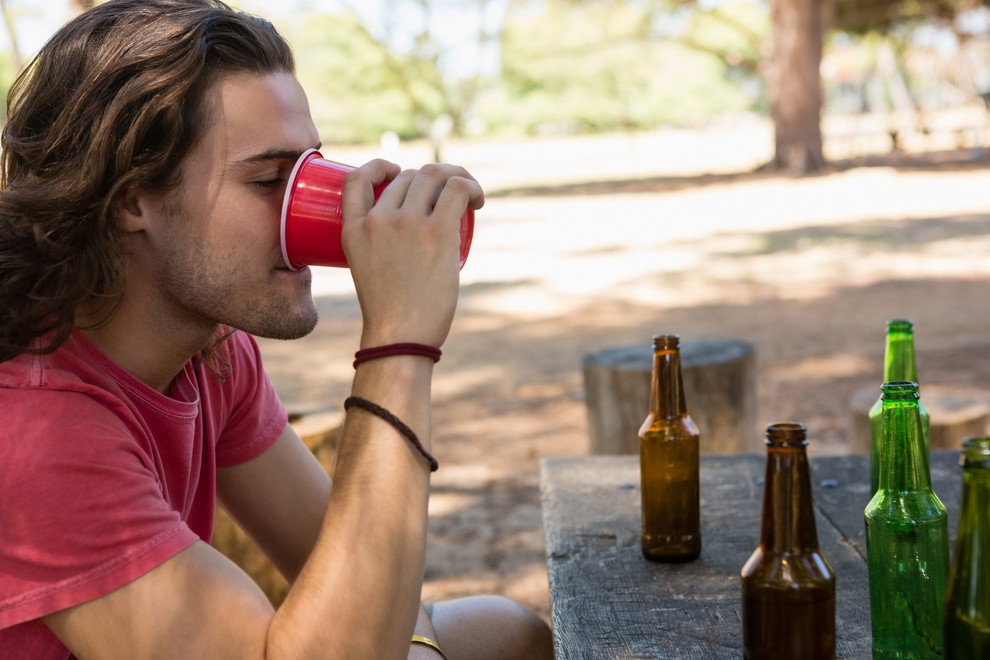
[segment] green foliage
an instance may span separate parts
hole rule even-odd
[[[19,72],[18,68],[13,61],[13,59],[9,53],[5,51],[0,51],[0,93],[5,101],[8,95],[9,89],[14,80]],[[6,105],[4,105],[4,114],[6,109]]]
[[[23,50],[23,45],[16,49],[14,45],[15,41],[10,34],[10,30],[16,30],[19,23],[19,19],[37,8],[25,8],[20,4],[4,6],[3,21],[0,25],[0,30],[5,33],[0,39],[0,88],[0,93],[4,102],[2,123],[6,123],[6,102],[10,87],[20,71],[21,65],[19,60],[24,60],[25,54],[16,51]]]
[[[283,30],[292,43],[296,54],[299,77],[309,96],[312,112],[323,139],[329,142],[344,143],[376,141],[384,131],[394,131],[404,138],[418,137],[428,119],[442,111],[442,97],[434,85],[438,73],[429,63],[406,56],[395,55],[382,48],[349,13],[328,15],[312,13],[301,17]]]
[[[628,2],[583,2],[577,11],[570,3],[549,1],[509,19],[502,39],[502,90],[487,95],[479,110],[491,126],[507,131],[515,127],[524,131],[592,131],[650,129],[665,123],[689,123],[703,121],[721,113],[745,110],[754,106],[754,95],[733,79],[724,54],[732,52],[737,61],[755,62],[757,44],[735,25],[712,16],[660,15],[647,5]],[[739,22],[754,34],[765,28],[757,14],[741,12]],[[670,17],[677,34],[665,33],[664,20]]]
[[[687,28],[680,39],[706,51],[721,59],[731,67],[741,67],[751,71],[757,71],[771,30],[770,17],[764,6],[749,2],[724,3],[712,11],[697,11],[691,13]]]
[[[759,72],[761,52],[770,31],[766,4],[752,0],[729,0],[702,11],[693,0],[514,0],[502,26],[500,71],[495,79],[446,77],[437,65],[443,58],[443,44],[427,31],[420,35],[414,48],[400,51],[375,39],[348,11],[330,15],[304,3],[302,11],[271,17],[295,46],[300,77],[309,95],[314,116],[324,141],[341,143],[377,141],[383,131],[394,131],[406,140],[426,136],[432,120],[445,112],[455,120],[455,130],[481,125],[490,132],[511,133],[648,130],[664,124],[699,123],[723,113],[763,109],[763,87]],[[439,11],[444,4],[438,0],[407,3],[406,10]],[[260,11],[264,4],[243,2],[249,10]]]
[[[261,0],[234,0],[233,4],[270,17],[295,47],[300,78],[310,97],[313,114],[324,141],[340,143],[375,142],[384,131],[394,131],[406,140],[427,136],[431,122],[443,113],[452,116],[456,131],[470,125],[501,133],[588,132],[619,130],[649,130],[664,124],[700,123],[724,113],[765,110],[763,71],[770,38],[770,19],[766,0],[725,0],[702,3],[698,0],[510,0],[501,27],[500,70],[490,79],[481,74],[452,76],[439,67],[449,54],[429,26],[402,50],[378,39],[350,12],[326,13],[325,4],[296,0],[291,10],[279,11]],[[947,24],[961,11],[990,5],[990,0],[837,0],[834,26],[839,33],[882,35],[891,30],[934,22]],[[452,0],[397,0],[389,5],[393,11],[440,15]],[[0,52],[0,92],[5,93],[16,72],[10,53]]]

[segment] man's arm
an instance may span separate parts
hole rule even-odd
[[[218,482],[220,497],[228,511],[260,547],[290,583],[295,580],[316,542],[327,502],[330,495],[331,482],[323,467],[299,438],[291,426],[287,425],[280,437],[272,447],[260,456],[243,464],[221,470]],[[425,610],[421,608],[414,632],[433,640],[437,640],[437,633]],[[439,654],[428,648],[411,646],[409,660],[436,658]]]
[[[283,604],[275,612],[259,589],[247,576],[205,543],[197,543],[130,584],[106,596],[44,618],[46,623],[77,656],[90,658],[147,657],[281,658],[288,657],[406,658],[417,617],[424,567],[429,471],[422,457],[391,424],[359,408],[346,415],[333,485],[315,543]],[[441,346],[449,330],[457,298],[457,240],[460,218],[466,203],[477,209],[481,203],[480,187],[459,168],[432,166],[398,175],[371,211],[371,187],[395,174],[379,160],[348,175],[344,228],[345,244],[364,319],[361,348],[406,341]],[[352,393],[386,408],[411,428],[429,451],[432,359],[415,356],[395,356],[362,364],[355,374]],[[275,555],[284,570],[295,571],[307,530],[287,544],[297,549]],[[249,507],[232,495],[233,506],[244,516]],[[296,453],[297,446],[277,450]],[[307,468],[304,479],[316,478]]]
[[[287,425],[280,437],[272,447],[260,456],[243,464],[221,470],[218,482],[220,497],[228,511],[260,547],[291,584],[302,569],[317,539],[325,508],[330,495],[331,482],[323,467],[299,438],[291,426]],[[426,611],[421,608],[414,632],[433,640],[438,637]],[[428,648],[411,646],[409,660],[437,658],[437,652]]]
[[[208,545],[199,541],[147,574],[111,594],[45,618],[48,625],[78,657],[220,658],[307,657],[406,657],[417,616],[424,561],[428,468],[408,442],[385,422],[357,410],[348,415],[342,437],[337,479],[331,503],[321,515],[319,538],[281,608],[274,612],[263,593],[240,569]],[[364,366],[355,379],[355,390],[398,414],[428,443],[429,413],[429,378],[433,363],[425,358],[397,357]],[[284,435],[262,463],[312,465],[300,459],[299,446]],[[280,564],[292,566],[299,548],[278,556]],[[303,467],[305,480],[317,481],[311,467]],[[304,546],[305,530],[289,545]],[[287,501],[276,499],[283,514]]]
[[[243,464],[218,470],[217,488],[219,500],[238,525],[248,534],[290,583],[294,582],[316,543],[331,492],[331,481],[325,469],[288,424],[276,442],[261,455]]]

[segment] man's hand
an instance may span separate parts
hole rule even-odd
[[[416,342],[440,347],[447,336],[456,306],[459,278],[460,222],[466,209],[479,209],[484,204],[484,194],[478,182],[463,168],[450,165],[427,165],[419,170],[398,171],[398,166],[376,159],[349,173],[344,186],[343,244],[363,313],[365,327],[360,346],[368,347],[398,342]],[[375,204],[372,189],[392,178]]]

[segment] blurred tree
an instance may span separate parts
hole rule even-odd
[[[17,3],[18,7],[12,7],[9,0],[0,0],[0,11],[9,41],[10,60],[13,66],[13,72],[3,71],[3,84],[4,98],[11,78],[26,64],[26,57],[22,50],[17,27],[17,15],[26,13],[24,11],[37,12],[41,9],[37,4],[25,8],[25,2]],[[68,19],[95,5],[97,0],[65,0],[65,5],[54,15]],[[46,7],[43,11],[49,13],[43,15],[51,16],[51,7]]]
[[[772,53],[765,60],[764,70],[775,137],[774,158],[766,167],[785,169],[799,173],[813,172],[825,165],[820,131],[823,98],[820,71],[825,34],[831,29],[860,34],[871,32],[885,33],[904,26],[938,22],[952,28],[961,40],[966,37],[958,32],[956,19],[962,13],[976,8],[990,6],[990,0],[768,0],[773,28]],[[680,0],[687,5],[697,0]]]
[[[0,0],[0,12],[8,38],[8,48],[6,52],[0,54],[0,93],[5,101],[11,84],[17,73],[23,67],[25,60],[18,37],[16,26],[15,10],[9,5],[7,0]],[[4,103],[4,111],[0,117],[0,127],[6,124],[6,103]]]
[[[766,61],[770,111],[774,127],[775,142],[774,158],[767,166],[804,174],[817,170],[825,165],[821,135],[822,87],[820,71],[825,31],[831,22],[835,0],[770,0],[771,18],[773,26],[772,55]]]
[[[96,0],[69,0],[69,12],[70,16],[75,16],[96,5]]]
[[[517,0],[510,5],[501,41],[501,75],[504,88],[485,95],[482,113],[495,126],[519,125],[529,133],[620,130],[649,130],[666,123],[700,124],[719,114],[751,109],[760,98],[755,72],[761,33],[767,29],[759,11],[746,2],[725,3],[711,12],[686,11],[675,3],[619,2],[612,0]]]
[[[924,105],[918,97],[917,87],[928,90],[929,95],[953,96],[952,105],[964,105],[979,96],[990,111],[990,68],[987,64],[986,19],[971,21],[990,7],[990,0],[836,0],[834,31],[857,36],[874,54],[874,62],[865,75],[866,103],[871,108],[892,114],[895,109],[902,115],[913,114],[914,130],[927,134],[928,128]],[[917,35],[923,32],[930,34],[936,31],[954,38],[954,55],[936,56],[940,64],[929,64],[927,73],[912,82],[907,62],[912,51],[918,60]],[[891,117],[889,132],[893,149],[898,148],[898,127]],[[931,71],[937,65],[942,71]]]
[[[834,0],[836,5],[834,27],[839,30],[857,34],[876,32],[884,33],[904,25],[937,22],[950,27],[955,25],[957,16],[965,12],[984,7],[990,7],[990,0]]]
[[[7,0],[0,0],[0,9],[10,44],[9,50],[14,66],[15,70],[19,70],[24,62],[24,58],[21,52],[14,20],[11,9],[8,4]],[[6,89],[10,82],[6,82],[7,77],[5,74],[4,97],[6,97]]]
[[[406,139],[424,136],[432,119],[443,112],[444,99],[439,91],[442,78],[430,62],[394,53],[373,37],[352,13],[312,14],[301,18],[296,33],[290,38],[300,60],[299,76],[310,95],[314,117],[325,141],[341,143],[374,142],[386,131],[391,131]]]
[[[510,94],[525,104],[544,97],[543,105],[565,115],[574,108],[572,119],[576,126],[592,129],[647,128],[660,122],[682,122],[749,107],[768,109],[775,128],[774,158],[766,167],[806,173],[824,166],[821,130],[822,96],[820,70],[824,37],[834,14],[835,0],[769,0],[769,15],[752,2],[701,2],[697,0],[648,0],[640,2],[620,2],[605,0],[517,0],[512,4],[517,14],[529,19],[529,26],[516,19],[507,24],[503,44],[503,74]],[[684,51],[711,57],[703,77]],[[637,113],[634,101],[649,107],[645,113]],[[706,97],[715,103],[699,108]]]
[[[480,51],[495,38],[481,17],[496,11],[501,0],[473,0],[471,4],[446,0],[385,0],[380,10],[380,22],[374,25],[365,24],[359,3],[343,1],[337,3],[343,10],[333,13],[312,10],[277,18],[300,57],[300,76],[319,102],[314,103],[314,113],[328,140],[343,142],[372,141],[388,130],[406,139],[425,137],[440,139],[449,133],[464,134],[479,92],[490,82],[479,63],[466,63],[448,39],[440,37],[446,10],[456,4],[462,16],[471,15],[476,29],[465,36]],[[439,141],[435,146],[436,156],[441,158]]]

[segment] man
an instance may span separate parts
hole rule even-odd
[[[458,226],[463,211],[483,205],[483,190],[465,170],[443,164],[408,172],[379,159],[356,169],[345,182],[344,245],[364,317],[356,371],[333,484],[294,433],[266,375],[252,335],[289,339],[306,335],[317,322],[308,269],[296,273],[282,265],[277,232],[285,181],[298,155],[320,142],[287,45],[268,23],[231,10],[216,0],[110,0],[83,14],[58,32],[12,89],[3,141],[3,189],[0,195],[0,632],[0,656],[7,658],[432,658],[550,658],[549,631],[543,621],[508,598],[482,597],[436,603],[431,618],[420,604],[429,493],[430,385],[434,360],[450,329],[458,291]],[[293,584],[285,602],[275,611],[253,581],[209,545],[216,496]],[[391,181],[376,204],[372,187]]]

